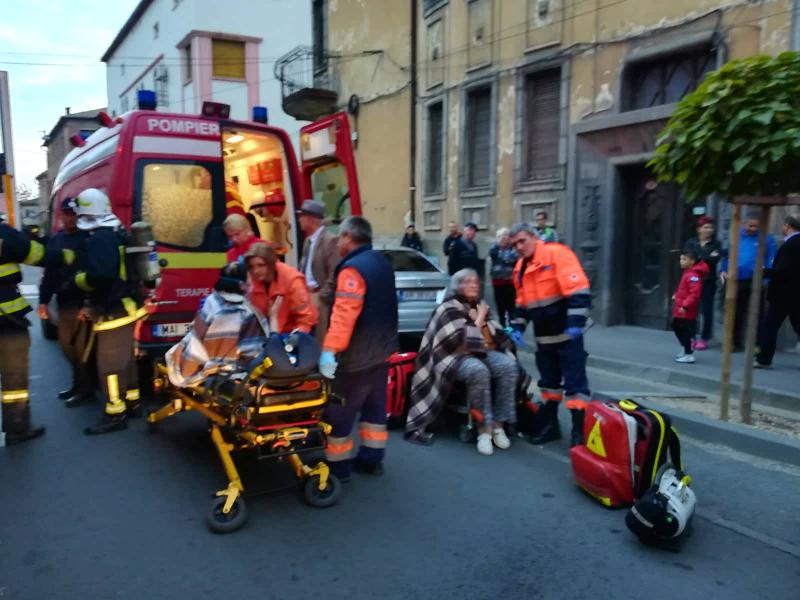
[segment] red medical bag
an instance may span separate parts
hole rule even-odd
[[[630,400],[621,400],[617,402],[602,402],[595,400],[590,402],[585,411],[584,432],[585,444],[571,448],[570,454],[575,480],[579,486],[607,507],[618,507],[630,505],[644,494],[654,482],[659,468],[665,463],[669,455],[672,464],[678,469],[682,469],[679,437],[672,427],[669,415],[641,406]]]
[[[584,430],[585,444],[576,446],[570,449],[570,456],[574,475],[577,485],[604,505],[613,508],[631,505],[634,500],[634,467],[633,460],[637,435],[637,421],[614,403],[594,400],[588,404],[585,410]]]
[[[406,406],[417,352],[408,352],[406,353],[394,353],[386,360],[389,367],[387,389],[387,418],[396,421],[405,420],[407,408]]]

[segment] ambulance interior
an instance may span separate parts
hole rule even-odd
[[[346,218],[351,215],[351,208],[348,183],[344,165],[337,161],[333,161],[314,167],[310,176],[313,199],[322,202],[325,206],[325,228],[334,233],[338,233],[338,224]]]
[[[294,238],[295,216],[294,212],[295,200],[283,145],[280,139],[271,134],[243,129],[226,128],[222,131],[226,205],[229,214],[242,211],[251,223],[257,228],[256,235],[274,244],[276,248],[292,264],[297,264],[298,256]],[[252,205],[261,202],[268,202],[268,209],[258,214],[250,210]],[[281,207],[281,199],[286,201]]]

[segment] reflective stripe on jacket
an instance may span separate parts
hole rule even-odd
[[[569,327],[585,327],[591,305],[590,285],[578,258],[571,249],[562,244],[537,241],[533,256],[527,260],[521,258],[514,268],[513,279],[516,291],[517,319],[514,326],[524,329],[525,321],[533,321],[534,335],[539,343],[559,343],[568,339],[564,332]]]

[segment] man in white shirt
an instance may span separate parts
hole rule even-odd
[[[336,237],[326,231],[323,225],[325,205],[317,200],[305,200],[298,212],[299,227],[305,238],[300,265],[300,270],[305,276],[312,299],[319,312],[319,321],[315,331],[316,338],[321,344],[327,330],[329,317],[335,286],[333,275],[340,258],[337,248]]]

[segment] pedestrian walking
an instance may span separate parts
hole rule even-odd
[[[125,262],[124,230],[120,221],[112,212],[108,196],[98,189],[90,188],[77,195],[78,228],[88,232],[83,251],[85,261],[82,269],[75,276],[74,281],[84,293],[84,305],[78,317],[91,328],[96,349],[96,368],[105,403],[103,416],[99,422],[84,429],[86,435],[104,434],[127,428],[127,418],[138,416],[141,412],[134,357],[134,329],[137,321],[146,315],[146,310],[137,302],[138,289],[128,280]]]
[[[706,350],[713,334],[714,303],[717,287],[717,268],[723,254],[721,243],[715,238],[715,221],[709,217],[703,216],[697,220],[697,235],[686,242],[685,247],[708,265],[709,269],[703,281],[699,315],[702,316],[702,329],[699,338],[694,340],[692,349],[700,351]]]
[[[318,311],[318,320],[315,330],[315,338],[321,345],[327,331],[335,284],[334,272],[340,260],[336,237],[324,228],[325,205],[317,200],[305,200],[298,212],[298,221],[304,240],[299,270],[304,274],[312,302]]]
[[[72,374],[70,386],[58,393],[58,398],[65,401],[67,407],[77,406],[93,399],[94,385],[92,374],[83,360],[85,349],[91,335],[84,323],[78,317],[82,306],[83,294],[74,281],[75,275],[83,263],[82,249],[88,234],[77,227],[77,201],[73,198],[65,198],[60,205],[59,217],[61,228],[49,241],[47,248],[56,253],[66,249],[76,253],[78,258],[72,265],[57,267],[46,267],[40,285],[37,313],[41,320],[51,320],[48,304],[56,297],[58,341],[64,355],[70,363]]]
[[[448,223],[448,234],[443,243],[443,252],[445,256],[449,256],[452,247],[456,240],[457,240],[462,236],[457,223],[453,221]]]
[[[31,425],[29,399],[29,354],[30,346],[29,323],[26,316],[32,309],[21,293],[18,286],[22,281],[21,263],[36,266],[57,267],[74,263],[75,253],[68,249],[58,251],[47,249],[38,242],[7,224],[0,213],[0,412],[2,427],[1,437],[8,446],[36,438],[46,433],[44,427]]]
[[[775,256],[772,266],[765,271],[765,276],[769,278],[767,289],[767,307],[761,330],[759,345],[759,352],[753,365],[758,368],[770,368],[775,353],[778,332],[787,315],[795,333],[800,338],[800,215],[787,215],[784,219],[783,227],[784,241]]]
[[[393,269],[388,260],[379,252],[372,249],[372,227],[364,217],[351,216],[342,223],[337,244],[342,259],[335,272],[336,287],[329,328],[324,340],[318,370],[332,381],[332,392],[345,399],[342,404],[329,403],[326,409],[326,420],[332,427],[325,453],[332,472],[341,480],[348,480],[353,467],[368,474],[379,475],[383,472],[383,463],[387,438],[386,392],[388,373],[386,361],[398,348],[398,308]],[[351,434],[356,418],[360,414],[360,447],[354,459]]]
[[[477,245],[474,241],[477,233],[477,225],[471,222],[464,224],[463,234],[453,242],[449,249],[448,262],[448,272],[451,276],[462,269],[473,269],[480,274],[481,272]]]
[[[406,228],[405,233],[401,241],[401,246],[413,249],[421,253],[424,252],[422,240],[416,231],[414,223],[410,223]]]
[[[737,269],[737,294],[735,310],[733,342],[733,350],[738,353],[744,349],[743,337],[744,333],[750,294],[758,249],[760,222],[759,218],[747,218],[740,232],[739,249]],[[776,243],[773,235],[769,234],[765,237],[767,245],[764,262],[764,267],[768,269],[772,266],[776,250]],[[722,258],[720,279],[724,286],[727,279],[728,259],[727,255]],[[758,322],[761,321],[763,298],[763,289],[760,293],[761,299],[758,315]]]
[[[543,210],[538,210],[535,215],[535,225],[534,229],[538,237],[544,242],[559,242],[559,237],[556,229],[548,225],[548,213]]]
[[[489,253],[491,260],[491,278],[499,321],[503,328],[507,326],[514,312],[515,300],[515,290],[512,277],[513,270],[519,256],[511,244],[508,228],[502,228],[497,231],[496,242],[490,249]]]
[[[672,328],[682,348],[675,358],[676,363],[695,363],[693,343],[696,332],[696,321],[701,299],[704,281],[709,271],[708,265],[698,257],[694,251],[687,249],[681,253],[679,260],[680,267],[683,272],[678,288],[672,298],[674,302],[672,314]]]
[[[586,372],[586,354],[583,344],[583,334],[586,327],[591,303],[590,285],[580,262],[570,248],[561,244],[543,242],[528,223],[514,225],[510,232],[512,244],[520,256],[512,275],[516,291],[516,309],[512,337],[518,345],[522,345],[522,338],[528,321],[533,322],[534,336],[537,343],[536,362],[540,375],[538,384],[545,402],[543,410],[545,423],[538,434],[531,439],[532,443],[541,444],[560,439],[561,435],[557,414],[560,403],[566,394],[566,405],[572,416],[571,446],[583,443],[584,410],[591,396]]]

